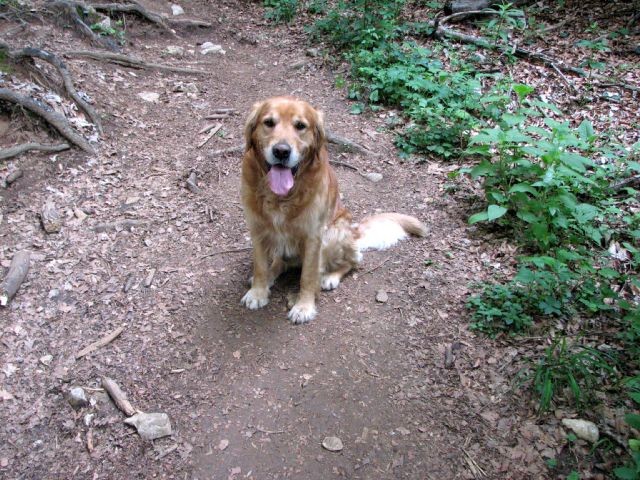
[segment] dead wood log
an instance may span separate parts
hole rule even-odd
[[[19,105],[42,117],[51,125],[63,136],[68,140],[86,152],[91,154],[95,153],[94,150],[88,142],[70,126],[65,117],[57,112],[48,109],[40,103],[30,98],[21,95],[6,88],[0,88],[0,100],[11,102]]]
[[[328,142],[337,146],[338,146],[341,151],[349,153],[355,153],[365,155],[377,156],[378,154],[357,143],[328,131],[327,130],[326,137]]]
[[[450,15],[465,12],[476,11],[498,6],[506,2],[503,1],[488,0],[450,0],[445,4],[444,9],[445,14]],[[523,6],[529,3],[533,3],[532,0],[512,0],[511,3],[513,7]]]
[[[192,19],[184,18],[167,18],[167,23],[180,27],[192,27],[211,28],[212,24],[208,22],[201,20]]]
[[[97,11],[117,12],[121,12],[125,13],[130,12],[135,13],[152,23],[157,25],[169,33],[175,38],[179,38],[175,31],[170,28],[162,16],[154,12],[148,10],[138,3],[134,2],[125,4],[116,3],[100,4],[92,4],[88,6]]]
[[[8,302],[14,297],[27,275],[30,263],[30,251],[20,251],[15,253],[12,259],[9,270],[0,290],[0,306],[7,306]]]
[[[56,145],[44,145],[37,143],[29,142],[5,149],[0,150],[0,160],[3,160],[14,157],[31,150],[46,152],[59,152],[70,148],[69,144],[64,143]]]
[[[64,56],[74,58],[87,58],[95,60],[106,61],[132,68],[145,69],[151,69],[176,73],[195,74],[210,74],[206,71],[153,63],[146,62],[138,58],[110,52],[82,51],[71,51],[64,53]]]
[[[9,57],[18,60],[24,58],[38,58],[52,65],[56,68],[62,79],[64,88],[68,94],[78,106],[81,110],[85,112],[96,127],[101,135],[103,132],[101,121],[99,116],[91,106],[81,98],[75,89],[71,75],[66,66],[59,58],[50,52],[36,48],[29,47],[19,50],[9,50],[7,45],[0,42],[0,47],[5,48]]]
[[[76,360],[81,358],[109,344],[121,334],[124,330],[124,326],[120,326],[113,331],[96,341],[86,347],[76,354]]]
[[[115,381],[107,377],[102,377],[101,382],[102,386],[108,393],[118,408],[129,417],[134,415],[137,411],[131,404],[127,398],[126,394],[122,391]]]

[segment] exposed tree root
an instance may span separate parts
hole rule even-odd
[[[131,12],[136,13],[150,22],[156,24],[169,33],[175,38],[179,38],[177,34],[171,29],[163,17],[154,12],[150,12],[141,5],[135,2],[133,3],[121,4],[117,3],[99,4],[92,4],[88,6],[96,10],[96,11],[119,12]]]
[[[48,109],[40,103],[28,97],[26,97],[6,88],[0,88],[0,99],[9,102],[19,105],[42,117],[64,137],[71,142],[86,152],[93,154],[94,150],[88,142],[70,126],[65,117],[57,112]]]
[[[59,152],[70,148],[69,144],[64,143],[56,145],[46,145],[30,142],[32,143],[26,143],[5,149],[0,150],[0,160],[5,160],[19,155],[23,153],[31,150],[35,150],[45,152]]]
[[[75,88],[72,80],[71,75],[66,66],[60,59],[53,54],[47,51],[30,47],[19,50],[10,50],[6,44],[0,42],[0,48],[5,50],[10,58],[17,60],[24,58],[38,58],[54,66],[62,78],[64,87],[69,96],[73,99],[80,109],[85,112],[96,127],[101,135],[103,132],[101,121],[99,116],[91,106],[80,97]]]
[[[132,68],[145,69],[149,69],[179,73],[204,75],[211,73],[206,71],[173,66],[161,64],[149,63],[138,58],[110,52],[80,51],[65,52],[63,56],[75,58],[89,58],[95,60],[103,60]]]
[[[0,288],[0,306],[6,306],[15,295],[26,277],[29,269],[30,261],[30,251],[17,251],[13,257],[10,266],[9,271]]]
[[[106,37],[95,34],[79,15],[78,10],[86,11],[86,6],[83,5],[76,2],[64,0],[56,0],[51,2],[47,5],[52,11],[60,13],[73,23],[80,34],[88,38],[93,44],[104,47],[113,51],[118,49],[117,44]]]

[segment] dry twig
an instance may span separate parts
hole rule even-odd
[[[96,341],[86,347],[79,352],[75,356],[76,360],[81,358],[107,345],[117,338],[124,330],[125,326],[124,325],[117,328],[113,331]]]
[[[131,404],[128,400],[126,395],[120,388],[115,381],[105,376],[101,380],[102,387],[106,390],[118,408],[123,412],[129,417],[136,414],[137,410],[133,408]]]
[[[70,148],[69,144],[64,143],[56,145],[45,145],[33,142],[29,142],[5,149],[0,150],[0,160],[3,160],[14,157],[31,150],[46,152],[59,152]]]
[[[209,72],[203,70],[199,70],[172,66],[163,64],[149,63],[138,58],[116,53],[108,52],[86,51],[70,51],[63,54],[67,57],[76,58],[87,58],[95,60],[103,60],[107,61],[131,68],[148,69],[177,73],[194,74],[208,74]]]
[[[222,123],[220,123],[211,129],[209,133],[203,141],[197,145],[197,148],[201,148],[212,138],[213,138],[222,127]]]

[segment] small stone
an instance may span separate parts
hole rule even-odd
[[[562,424],[573,431],[577,437],[590,442],[593,443],[597,442],[599,438],[599,431],[596,425],[592,422],[580,419],[568,419],[566,418],[562,420]]]
[[[53,233],[57,233],[61,230],[62,224],[62,220],[60,214],[57,210],[55,206],[52,202],[46,202],[42,209],[41,214],[41,219],[44,230],[49,234]]]
[[[49,354],[42,356],[39,360],[43,365],[48,366],[50,365],[53,359],[53,356]]]
[[[165,55],[172,56],[180,56],[184,55],[184,48],[180,46],[170,45],[164,49],[162,53]]]
[[[396,430],[403,435],[405,435],[405,436],[410,434],[410,432],[407,428],[403,427],[398,427]]]
[[[129,196],[131,197],[127,197],[125,201],[125,205],[131,205],[138,202],[140,199],[140,197],[136,196]]]
[[[171,435],[172,431],[170,421],[168,415],[164,413],[144,413],[140,412],[124,420],[126,424],[134,426],[142,438],[146,440],[152,440]]]
[[[299,70],[305,67],[307,63],[308,62],[304,59],[299,59],[289,64],[288,68],[291,70]]]
[[[218,44],[214,44],[211,42],[206,42],[201,45],[200,50],[201,48],[201,54],[205,55],[211,53],[218,53],[224,55],[226,54],[226,52],[222,47],[222,46]]]
[[[79,387],[74,387],[69,390],[67,396],[67,400],[74,409],[78,409],[87,406],[89,403],[86,393],[83,388]]]
[[[310,57],[319,57],[320,55],[320,50],[317,48],[308,48],[306,51],[306,55]]]
[[[172,5],[171,6],[172,14],[175,16],[182,15],[185,13],[182,7],[178,5],[174,4]]]
[[[375,172],[372,172],[364,174],[361,175],[374,183],[376,183],[382,180],[383,179],[383,175],[379,173]]]
[[[225,439],[222,439],[219,443],[217,448],[219,449],[217,450],[223,451],[227,448],[229,444],[229,440]]]
[[[153,92],[145,91],[138,94],[139,97],[148,102],[154,103],[158,102],[160,96],[159,93]]]
[[[336,452],[340,451],[344,448],[341,439],[337,437],[325,437],[322,443],[322,445],[325,449],[329,451]]]
[[[380,303],[386,303],[388,300],[388,294],[383,290],[379,290],[376,294],[375,300]]]
[[[3,458],[0,458],[0,466],[1,468],[5,468],[8,466],[9,462],[8,458],[4,457],[1,457]]]
[[[111,21],[110,17],[106,16],[104,16],[104,17],[101,21],[97,23],[98,26],[104,30],[107,30],[111,28]]]

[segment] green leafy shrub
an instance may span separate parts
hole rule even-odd
[[[265,16],[267,19],[276,23],[290,23],[296,15],[298,10],[298,0],[264,0],[263,4],[266,9]]]
[[[627,465],[614,469],[615,477],[621,480],[636,480],[640,479],[640,438],[630,438],[628,443],[631,460]],[[629,396],[636,405],[640,405],[640,376],[636,376],[627,380],[626,384],[628,389]],[[625,416],[625,420],[629,426],[640,432],[640,414],[630,413]]]

